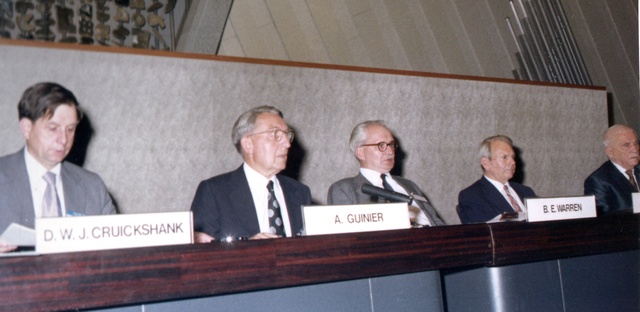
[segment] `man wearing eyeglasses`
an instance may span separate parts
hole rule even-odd
[[[407,195],[412,194],[427,198],[413,181],[389,174],[395,163],[395,152],[398,146],[390,131],[381,120],[361,122],[352,130],[349,145],[360,165],[360,171],[358,175],[338,181],[331,185],[328,192],[328,204],[364,204],[384,202],[384,199],[365,194],[361,190],[363,184],[369,184]],[[409,208],[410,218],[414,225],[429,226],[444,225],[444,222],[440,219],[435,210],[428,202],[420,201],[414,201]]]
[[[205,243],[215,240],[244,239],[258,239],[296,236],[302,229],[301,206],[311,204],[311,191],[306,185],[285,176],[278,175],[286,166],[288,151],[294,135],[285,122],[282,113],[276,108],[269,106],[260,106],[243,113],[234,124],[232,131],[232,141],[245,163],[234,171],[217,176],[201,182],[197,189],[191,208],[193,212],[195,237],[196,242]]]

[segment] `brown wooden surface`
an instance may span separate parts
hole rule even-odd
[[[29,257],[0,258],[0,296],[2,309],[13,310],[48,311],[113,306],[259,290],[432,270],[503,265],[638,249],[640,215],[628,215],[608,218],[538,223],[518,223],[463,225],[368,233],[346,234],[271,240],[172,246],[60,254]]]

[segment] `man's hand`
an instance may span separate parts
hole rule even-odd
[[[214,239],[214,238],[205,233],[201,232],[198,232],[194,231],[194,239],[195,243],[209,243],[213,241]]]
[[[5,241],[0,241],[0,253],[4,253],[12,251],[16,249],[18,247],[16,246],[10,245],[4,242]]]
[[[265,239],[280,238],[281,236],[275,234],[267,233],[259,233],[249,238],[252,240],[255,239]]]

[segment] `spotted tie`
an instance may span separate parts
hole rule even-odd
[[[60,203],[59,199],[57,195],[57,191],[55,182],[56,180],[56,175],[51,172],[47,172],[43,177],[47,184],[44,195],[43,199],[42,208],[42,212],[41,216],[44,218],[55,217],[61,216],[61,210]]]
[[[275,196],[273,185],[273,181],[270,180],[267,185],[268,193],[268,207],[269,221],[270,231],[272,234],[276,234],[283,237],[285,236],[284,229],[283,221],[280,209],[280,206]]]
[[[504,190],[514,210],[514,211],[518,212],[522,212],[522,211],[519,205],[515,199],[511,194],[507,185],[505,183],[504,188]]]

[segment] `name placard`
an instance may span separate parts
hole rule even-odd
[[[593,218],[597,216],[595,201],[595,195],[590,195],[588,196],[562,197],[536,198],[529,198],[525,199],[528,215],[528,222],[534,222],[572,219],[589,218]]]
[[[633,212],[636,213],[640,213],[640,193],[636,192],[632,194]]]
[[[126,248],[184,244],[189,244],[193,242],[193,224],[191,211],[178,212],[135,214],[111,215],[35,219],[36,237],[36,252],[41,253],[53,253]]]
[[[409,212],[407,203],[390,203],[386,204],[335,205],[317,206],[302,206],[303,218],[306,235],[316,235],[346,233],[378,231],[384,230],[403,229],[410,228]]]

